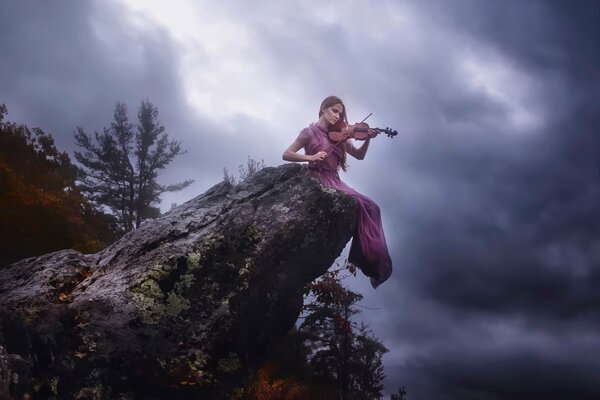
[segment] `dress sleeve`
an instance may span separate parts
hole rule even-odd
[[[309,133],[308,129],[304,128],[306,129],[301,130],[299,134],[296,139],[303,147],[307,146],[307,145],[309,142]]]

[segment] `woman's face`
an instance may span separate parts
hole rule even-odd
[[[333,125],[340,119],[344,109],[342,104],[336,104],[324,109],[321,118],[323,118],[328,125]]]

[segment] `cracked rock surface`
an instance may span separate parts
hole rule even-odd
[[[341,193],[323,187],[308,177],[301,165],[287,164],[274,168],[265,168],[235,187],[223,182],[159,218],[147,222],[99,253],[85,255],[70,249],[20,261],[0,270],[0,398],[66,399],[244,399],[248,380],[298,318],[304,286],[326,271],[352,236],[356,209],[353,200]]]

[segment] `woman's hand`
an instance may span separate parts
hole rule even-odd
[[[323,161],[327,156],[327,153],[324,151],[319,151],[319,152],[313,155],[309,156],[310,158],[309,162],[310,161],[315,162]]]
[[[369,138],[373,138],[377,136],[379,132],[377,130],[373,129],[369,129],[368,132],[368,134]]]
[[[285,150],[282,156],[283,160],[287,161],[298,162],[307,162],[305,161],[314,162],[318,162],[323,161],[327,157],[328,153],[324,151],[320,151],[313,155],[297,154],[300,149],[305,146],[297,140],[296,140]]]

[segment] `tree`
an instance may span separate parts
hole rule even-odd
[[[384,373],[382,361],[382,356],[387,350],[364,323],[357,323],[351,318],[359,313],[355,305],[363,298],[360,294],[351,291],[342,285],[340,276],[341,268],[330,272],[308,285],[305,301],[303,321],[297,329],[292,329],[276,349],[270,359],[255,375],[250,388],[250,400],[292,400],[310,398],[345,399],[380,399],[382,395]]]
[[[404,387],[400,387],[397,394],[392,394],[390,400],[407,400],[407,393]]]
[[[6,264],[25,257],[34,256],[61,249],[72,248],[85,252],[94,252],[111,243],[116,237],[111,218],[93,207],[76,187],[77,171],[67,153],[58,151],[52,136],[38,128],[31,129],[26,126],[4,121],[7,111],[6,105],[0,105],[0,264]]]
[[[165,192],[178,191],[190,185],[194,181],[188,180],[172,185],[160,185],[157,181],[158,175],[175,157],[184,153],[179,141],[169,139],[164,127],[160,125],[158,118],[158,109],[147,99],[142,101],[138,111],[138,119],[137,132],[134,133],[134,126],[129,122],[126,104],[117,101],[114,112],[114,119],[109,128],[104,128],[102,135],[96,131],[93,138],[78,126],[75,135],[76,144],[83,149],[83,153],[75,152],[75,157],[82,166],[83,179],[80,186],[96,204],[108,207],[116,218],[122,234],[138,227],[144,219],[157,217],[160,213],[158,206],[160,195]]]
[[[310,348],[309,363],[313,368],[316,375],[325,378],[329,377],[336,388],[339,399],[379,399],[382,395],[384,375],[382,357],[388,350],[372,333],[364,323],[357,324],[352,318],[360,312],[355,306],[363,296],[344,287],[339,276],[340,269],[327,272],[327,273],[309,286],[309,293],[314,299],[305,306],[306,316],[299,329],[307,335],[307,342]]]

